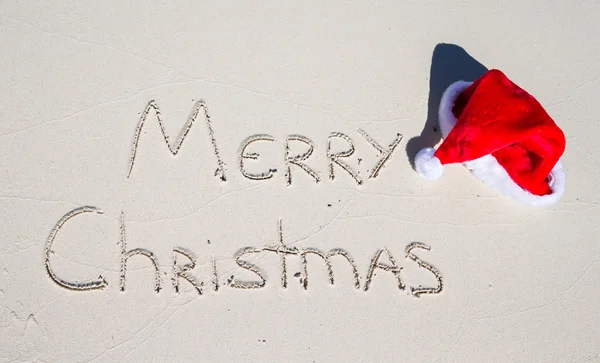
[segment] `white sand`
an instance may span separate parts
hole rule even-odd
[[[3,1],[0,5],[0,194],[0,362],[351,362],[600,362],[600,281],[598,162],[600,71],[600,3],[592,1],[394,1],[377,5],[347,1],[303,1],[295,5],[181,2],[110,1],[97,2],[49,1],[45,2]],[[539,210],[518,204],[483,185],[460,166],[449,167],[438,182],[423,181],[411,168],[405,148],[414,149],[428,118],[431,76],[434,88],[462,73],[476,74],[482,67],[499,68],[538,99],[567,134],[567,192],[559,204]],[[173,146],[196,101],[205,100],[227,181],[214,174],[218,166],[202,109],[176,156],[170,154],[152,109],[142,129],[130,178],[127,173],[136,126],[147,104],[155,99]],[[286,246],[287,289],[282,287],[282,255],[268,250],[241,258],[258,266],[266,281],[263,288],[246,290],[228,286],[261,280],[254,273],[237,266],[233,255],[243,247],[277,247],[279,218]],[[85,213],[69,219],[57,233],[48,257],[54,276],[69,283],[107,280],[107,287],[92,291],[71,291],[52,281],[44,266],[45,244],[54,226],[66,213],[82,206],[98,207],[104,214]],[[327,140],[331,131],[349,135],[356,149],[347,162],[365,183],[360,186],[336,164],[334,182],[328,178]],[[306,162],[320,177],[319,182],[292,164],[292,186],[286,186],[285,137],[295,133],[311,139],[315,150]],[[352,270],[342,256],[331,257],[335,285],[330,286],[325,265],[315,254],[307,256],[308,287],[303,289],[301,251],[344,249],[355,262],[361,288],[356,290]],[[127,263],[125,291],[120,291],[120,215],[124,215],[126,249],[143,248],[153,253],[159,265],[161,291],[155,293],[154,269],[148,257],[134,256]],[[179,294],[172,287],[174,247],[193,251],[197,266],[188,275],[203,283],[201,297],[186,279],[179,279]],[[435,275],[405,256],[405,247],[414,241],[426,244],[432,250],[414,249],[415,255],[434,266],[444,276],[442,293],[411,296],[411,286],[437,287]],[[243,140],[254,134],[269,134],[275,141],[252,142],[245,152],[261,154],[257,160],[243,159],[246,170],[251,174],[276,169],[271,179],[253,181],[241,175],[238,157]],[[406,290],[400,291],[393,272],[377,269],[365,293],[370,261],[384,246],[393,255]],[[400,132],[402,139],[375,179],[368,177],[382,155],[358,132],[360,128],[386,149]],[[292,139],[289,155],[301,154],[308,145]],[[331,148],[340,152],[348,145],[338,136]],[[219,291],[214,290],[212,255],[216,263]],[[183,254],[176,253],[179,266],[189,262]],[[389,264],[385,251],[380,262]],[[433,135],[428,124],[425,139]]]

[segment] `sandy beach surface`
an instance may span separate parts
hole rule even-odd
[[[0,2],[0,275],[0,362],[600,362],[600,195],[598,98],[600,93],[600,3],[596,1],[327,1],[279,2],[108,1]],[[562,201],[548,208],[535,208],[515,202],[482,184],[460,165],[449,166],[437,182],[422,180],[412,168],[411,159],[420,148],[440,144],[436,110],[443,90],[454,80],[472,80],[495,67],[536,97],[567,135],[567,149],[563,157],[568,185]]]

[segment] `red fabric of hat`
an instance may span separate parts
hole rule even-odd
[[[564,190],[564,173],[559,161],[565,150],[566,144],[565,135],[535,98],[510,80],[500,70],[491,70],[472,83],[458,82],[450,86],[444,94],[440,108],[440,124],[444,139],[436,152],[429,148],[421,150],[415,161],[417,172],[427,179],[435,179],[441,175],[443,165],[455,163],[464,163],[477,176],[485,182],[506,192],[505,187],[511,189],[507,194],[522,200],[518,194],[524,193],[523,197],[533,204],[547,205],[557,201]],[[534,197],[553,196],[545,201]]]

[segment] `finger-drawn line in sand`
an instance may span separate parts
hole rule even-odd
[[[278,256],[281,269],[281,285],[283,289],[288,289],[288,270],[287,259],[297,255],[300,259],[301,272],[296,273],[304,290],[308,289],[309,280],[307,255],[319,256],[325,263],[329,284],[335,285],[332,257],[343,256],[351,268],[355,289],[361,289],[361,277],[354,259],[345,249],[334,248],[326,252],[313,247],[300,248],[292,247],[285,243],[281,218],[278,222],[278,236],[277,243],[260,248],[254,247],[244,247],[233,253],[233,260],[238,267],[253,274],[257,279],[241,280],[232,274],[225,285],[237,289],[260,289],[266,287],[268,280],[267,273],[258,265],[263,260],[253,261],[244,259],[244,256],[266,253]],[[44,265],[51,280],[61,287],[71,290],[82,291],[105,288],[108,284],[102,276],[90,282],[71,282],[57,276],[49,264],[52,244],[57,234],[68,220],[84,213],[101,213],[98,208],[86,206],[71,210],[58,221],[48,237],[44,251]],[[178,246],[172,249],[172,284],[176,295],[181,292],[180,280],[185,280],[195,289],[198,295],[204,295],[204,282],[194,275],[198,266],[196,255],[189,249]],[[154,279],[154,290],[158,293],[161,289],[161,267],[154,253],[144,247],[127,250],[125,218],[122,210],[119,221],[120,242],[120,260],[119,291],[125,291],[127,263],[130,258],[137,255],[144,256],[152,263]],[[365,292],[369,291],[377,270],[390,272],[397,282],[397,289],[404,291],[407,287],[401,276],[403,268],[399,266],[389,249],[385,247],[378,250],[370,261],[363,288]],[[428,270],[437,279],[437,287],[423,287],[422,285],[410,286],[409,294],[417,298],[424,294],[439,294],[443,289],[443,278],[439,270],[414,254],[413,250],[422,249],[429,251],[432,247],[420,242],[412,242],[405,247],[405,259],[414,261],[418,267]],[[217,269],[217,261],[211,253],[212,283],[215,294],[219,289],[219,277]],[[187,263],[178,262],[179,256],[187,258]],[[389,262],[385,263],[381,261],[384,254]]]
[[[242,175],[249,179],[256,180],[263,180],[271,178],[277,170],[272,168],[265,172],[259,173],[251,173],[246,170],[244,166],[244,159],[248,159],[257,160],[260,155],[256,152],[246,153],[246,148],[248,148],[251,143],[259,141],[270,141],[272,142],[276,140],[273,136],[266,134],[256,134],[250,136],[243,141],[240,148],[239,155],[239,165],[240,171]]]
[[[391,253],[387,248],[382,248],[376,253],[371,262],[367,275],[367,277],[364,288],[364,291],[368,291],[370,287],[374,273],[376,269],[381,269],[385,271],[392,272],[396,278],[398,283],[398,287],[401,291],[405,289],[405,285],[402,280],[400,275],[402,268],[397,265],[394,258]],[[386,264],[379,261],[383,252],[386,253],[391,265]]]
[[[302,162],[308,159],[312,154],[314,150],[314,143],[308,138],[304,136],[300,135],[289,135],[285,141],[285,154],[284,159],[286,166],[286,175],[287,185],[290,186],[292,182],[291,165],[295,165],[299,167],[312,177],[316,183],[320,183],[320,178],[317,172],[304,163]],[[308,150],[301,154],[295,155],[290,155],[289,141],[299,141],[307,145],[308,145]]]
[[[251,247],[246,247],[237,251],[234,255],[235,260],[238,266],[244,269],[252,272],[259,277],[260,281],[242,281],[234,279],[230,286],[234,288],[247,289],[256,289],[264,287],[266,283],[265,273],[257,266],[247,261],[241,259],[241,257],[247,254],[260,253],[262,250]]]
[[[66,214],[59,220],[51,231],[46,241],[44,251],[44,265],[47,273],[52,280],[59,285],[70,290],[81,291],[100,289],[104,288],[109,285],[106,280],[100,274],[97,279],[86,282],[71,282],[57,276],[50,264],[50,255],[52,252],[51,247],[59,231],[67,221],[76,216],[85,213],[95,213],[100,214],[104,213],[97,208],[90,206],[84,206],[72,210]]]
[[[211,258],[213,277],[213,287],[215,292],[218,292],[219,288],[219,279],[216,262],[214,255],[215,254],[211,254]]]
[[[407,245],[405,249],[406,257],[411,259],[417,263],[419,267],[425,268],[434,274],[438,282],[438,286],[434,288],[430,287],[424,287],[420,286],[416,287],[411,287],[411,292],[415,297],[419,297],[422,294],[436,294],[440,293],[443,289],[443,281],[442,276],[439,270],[432,265],[422,260],[412,253],[412,250],[416,248],[423,249],[429,251],[431,247],[420,242],[414,242]]]
[[[287,288],[287,260],[286,255],[297,255],[299,250],[295,247],[290,248],[284,244],[283,237],[282,221],[283,220],[279,219],[278,228],[278,244],[273,247],[263,247],[262,251],[267,251],[274,252],[279,255],[281,253],[281,269],[282,273],[281,278],[281,282],[283,289]]]
[[[354,143],[351,138],[347,135],[343,133],[339,132],[332,132],[329,136],[327,142],[327,156],[329,160],[329,176],[331,180],[335,180],[334,168],[334,164],[336,164],[346,171],[356,181],[358,185],[362,185],[363,182],[358,173],[358,172],[353,169],[346,163],[338,159],[347,158],[352,156],[355,151]],[[331,150],[331,140],[334,138],[340,138],[344,140],[348,143],[349,148],[345,151],[333,152]]]
[[[171,143],[167,134],[164,126],[161,112],[155,100],[151,100],[147,105],[141,115],[136,128],[127,173],[127,178],[130,177],[134,164],[136,158],[138,145],[142,129],[150,111],[154,110],[164,140],[171,154],[175,157],[180,150],[183,143],[197,117],[202,109],[214,154],[217,160],[218,167],[215,172],[215,176],[218,176],[222,181],[226,181],[226,177],[225,173],[226,167],[220,156],[213,130],[210,117],[207,106],[203,100],[195,102],[188,118],[183,128],[174,143]]]
[[[285,178],[287,186],[292,186],[292,165],[297,166],[306,173],[318,184],[321,180],[319,172],[307,164],[307,160],[314,154],[315,144],[309,137],[297,134],[291,134],[284,139],[284,155],[283,160],[285,171]],[[351,158],[355,153],[355,144],[353,139],[347,134],[340,132],[331,132],[326,139],[326,148],[325,153],[328,163],[327,168],[330,181],[334,181],[336,177],[336,165],[349,174],[352,179],[360,186],[364,183],[359,171],[350,166],[347,161],[342,160]],[[277,171],[277,168],[271,167],[262,172],[254,173],[246,170],[246,160],[259,160],[260,153],[254,151],[247,151],[248,148],[260,148],[260,145],[251,145],[259,141],[265,141],[272,142],[276,141],[275,137],[269,134],[260,133],[251,135],[242,141],[237,154],[239,171],[245,178],[258,181],[272,178]],[[368,178],[375,179],[400,143],[403,138],[402,134],[396,133],[395,138],[387,148],[383,146],[363,130],[358,128],[358,132],[380,155]],[[292,141],[297,141],[307,146],[305,151],[296,155],[292,155],[290,145]],[[336,139],[344,142],[347,146],[342,150],[334,150],[333,143]],[[359,166],[363,158],[358,158]]]
[[[376,178],[380,170],[388,159],[390,158],[395,149],[399,144],[403,137],[399,132],[396,137],[389,146],[387,150],[383,147],[362,129],[358,129],[357,131],[379,152],[382,154],[381,158],[373,169],[369,177],[370,178]]]
[[[154,253],[144,248],[137,248],[127,251],[126,250],[126,233],[124,219],[124,213],[121,211],[120,224],[120,235],[121,253],[120,276],[120,290],[125,291],[126,272],[126,268],[129,258],[138,255],[146,257],[151,261],[155,270],[155,290],[158,294],[161,288],[161,284],[160,271],[157,259],[154,255]]]
[[[175,247],[173,250],[173,272],[172,281],[175,292],[179,294],[179,279],[182,278],[187,281],[195,288],[199,295],[203,294],[202,288],[204,284],[203,282],[198,283],[195,278],[187,272],[195,268],[196,264],[196,257],[193,252],[189,250],[182,247]],[[177,262],[177,255],[179,254],[185,256],[190,262],[186,264],[180,265]]]
[[[356,289],[360,289],[360,278],[357,267],[349,253],[343,249],[339,248],[335,248],[326,253],[316,248],[308,247],[310,248],[304,248],[300,253],[302,260],[302,265],[301,282],[305,290],[308,288],[307,254],[313,254],[322,258],[325,262],[330,284],[334,286],[334,277],[333,268],[331,262],[331,257],[339,255],[344,257],[349,263],[352,269]]]

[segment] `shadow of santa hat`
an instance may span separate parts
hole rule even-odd
[[[415,157],[415,171],[425,179],[434,180],[441,177],[445,164],[463,163],[479,179],[486,184],[521,202],[536,206],[546,206],[556,203],[563,195],[565,188],[565,173],[560,159],[565,150],[566,142],[564,134],[535,98],[508,79],[505,74],[498,70],[490,70],[474,82],[459,81],[450,85],[443,94],[439,110],[439,122],[442,135],[444,139],[438,149],[428,148],[422,149]]]

